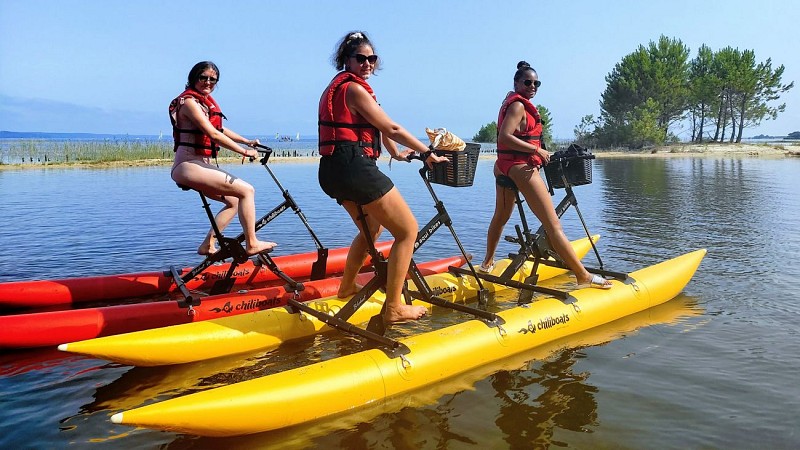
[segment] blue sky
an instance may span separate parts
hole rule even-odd
[[[321,92],[335,72],[329,61],[337,40],[348,31],[359,29],[369,32],[384,66],[370,81],[388,115],[417,135],[424,136],[424,127],[444,127],[469,140],[482,125],[495,120],[500,102],[511,86],[516,63],[525,59],[537,70],[543,83],[535,102],[550,109],[556,138],[572,139],[574,128],[585,114],[599,114],[599,98],[605,87],[605,77],[622,57],[662,35],[680,39],[694,54],[702,43],[715,50],[727,46],[754,50],[758,62],[771,58],[774,66],[786,65],[783,82],[800,82],[800,53],[796,45],[800,1],[687,0],[659,1],[448,1],[358,2],[363,6],[343,8],[341,2],[297,0],[278,1],[92,0],[0,0],[0,130],[146,134],[170,133],[166,105],[181,91],[190,67],[198,61],[210,59],[220,66],[221,80],[215,94],[228,118],[227,126],[245,135],[316,134],[316,106]],[[800,129],[800,85],[783,97],[788,109],[777,119],[745,131],[745,136],[764,134],[783,135]]]

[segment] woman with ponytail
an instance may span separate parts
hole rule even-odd
[[[359,216],[359,206],[363,210],[372,242],[376,241],[385,226],[395,239],[388,260],[384,322],[388,324],[421,318],[427,311],[426,307],[407,305],[402,298],[402,288],[410,263],[418,230],[418,224],[409,207],[391,180],[378,169],[376,162],[383,144],[393,159],[404,162],[410,153],[428,154],[427,163],[448,161],[427,151],[429,147],[391,119],[381,108],[367,79],[380,67],[380,61],[370,40],[363,30],[347,33],[340,41],[331,61],[338,72],[322,94],[319,105],[319,150],[321,157],[318,176],[323,191],[343,206],[359,230],[350,247],[338,297],[345,297],[356,293],[360,289],[355,283],[355,278],[367,255],[368,243]],[[408,150],[400,151],[396,143],[406,146]]]
[[[540,169],[549,162],[550,156],[543,142],[543,124],[538,111],[531,101],[541,85],[537,72],[526,61],[519,61],[513,80],[514,90],[509,92],[503,102],[498,116],[497,159],[494,168],[494,174],[497,179],[495,211],[487,233],[486,255],[479,269],[485,272],[492,272],[494,255],[505,225],[509,220],[515,205],[515,188],[521,192],[532,211],[544,226],[549,243],[575,275],[579,288],[588,287],[607,289],[611,287],[611,282],[598,275],[593,275],[587,271],[578,258],[564,233],[547,188],[540,174]],[[515,186],[508,186],[503,175],[511,180]]]

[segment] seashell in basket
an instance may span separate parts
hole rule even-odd
[[[458,151],[464,150],[466,146],[466,143],[456,135],[448,131],[444,128],[438,128],[434,130],[427,128],[425,130],[429,138],[432,147],[437,150]]]

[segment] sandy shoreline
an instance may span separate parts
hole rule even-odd
[[[732,144],[728,143],[684,144],[669,145],[639,150],[613,150],[596,149],[592,152],[599,158],[614,157],[710,157],[714,158],[725,157],[752,157],[771,158],[800,157],[800,142],[790,142],[783,144]],[[148,159],[127,161],[42,164],[0,164],[0,170],[53,169],[76,168],[104,168],[129,167],[168,166],[172,164],[173,159]],[[309,157],[270,157],[270,164],[285,163],[305,163],[318,160],[317,156]],[[232,157],[219,158],[219,164],[241,164],[241,158]],[[495,158],[495,153],[481,154],[481,159]]]
[[[596,150],[592,152],[599,157],[780,157],[795,157],[800,156],[800,142],[788,142],[779,144],[757,144],[745,143],[741,144],[723,143],[687,144],[666,145],[642,150]]]

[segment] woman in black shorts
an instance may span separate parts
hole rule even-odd
[[[321,96],[319,107],[319,150],[320,154],[319,181],[323,190],[345,208],[360,231],[351,244],[338,296],[343,298],[359,291],[355,278],[367,255],[367,244],[358,215],[358,205],[365,211],[368,228],[374,243],[385,226],[395,239],[388,260],[385,323],[392,323],[418,319],[426,314],[426,307],[406,305],[402,298],[402,285],[409,267],[418,230],[418,224],[410,209],[390,179],[377,169],[376,162],[383,144],[395,160],[406,161],[406,157],[413,152],[426,153],[429,147],[389,118],[378,104],[371,88],[365,80],[379,67],[378,57],[365,32],[351,32],[341,39],[332,60],[338,72]],[[427,162],[443,162],[447,159],[430,154]],[[405,145],[410,150],[400,151],[395,142]]]

